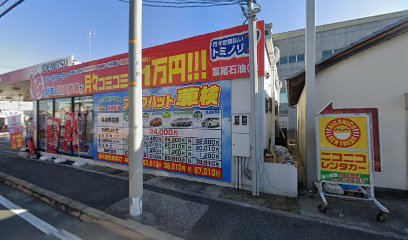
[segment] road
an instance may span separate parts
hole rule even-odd
[[[27,239],[34,240],[41,239],[64,239],[68,240],[87,239],[130,239],[93,224],[86,223],[71,217],[19,191],[0,183],[0,231],[2,240]]]

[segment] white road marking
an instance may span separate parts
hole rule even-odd
[[[59,230],[35,216],[30,213],[25,209],[23,209],[19,206],[13,203],[7,199],[0,195],[0,204],[7,208],[12,212],[26,221],[44,233],[48,235],[52,235],[62,240],[80,240],[82,239],[64,230]]]

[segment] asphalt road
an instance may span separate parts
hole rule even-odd
[[[0,182],[0,239],[5,240],[13,240],[28,239],[32,240],[43,239],[65,239],[69,240],[86,239],[129,239],[93,224],[86,223],[71,217],[25,194],[7,186]]]
[[[185,194],[181,194],[168,190],[164,191],[147,185],[144,197],[144,215],[150,224],[159,229],[184,238],[194,240],[221,239],[225,240],[250,239],[363,239],[391,239],[383,236],[324,223],[236,205]],[[122,209],[127,212],[128,181],[60,165],[35,161],[30,161],[10,156],[0,152],[0,171],[32,183],[103,211],[109,208],[115,203],[124,202]],[[125,239],[120,236],[94,225],[84,223],[68,216],[20,192],[0,184],[0,195],[15,203],[59,230],[64,230],[82,239]],[[17,216],[7,218],[0,214],[0,239],[56,239],[41,232]],[[6,210],[4,216],[11,215]]]

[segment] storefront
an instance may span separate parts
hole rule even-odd
[[[249,159],[249,115],[250,111],[249,98],[249,47],[247,27],[241,26],[155,47],[144,49],[142,62],[143,72],[143,103],[144,163],[145,171],[158,175],[163,175],[230,186],[235,186],[240,174],[235,159],[240,157]],[[121,169],[127,169],[128,159],[128,54],[121,54],[40,75],[31,81],[31,95],[37,102],[37,145],[42,154],[61,155],[66,158]],[[275,111],[273,106],[277,104],[279,87],[276,71],[271,64],[265,46],[265,27],[263,22],[258,22],[258,58],[261,95],[261,109],[265,109],[265,114],[261,115],[264,131],[261,136],[263,148],[268,148],[274,136]],[[250,180],[243,184],[250,185]]]

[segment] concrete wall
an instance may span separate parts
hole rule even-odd
[[[408,92],[408,83],[406,71],[408,64],[408,34],[406,33],[400,36],[380,44],[339,63],[319,73],[316,80],[317,94],[316,109],[321,109],[332,100],[334,108],[378,108],[379,116],[380,151],[382,172],[374,174],[375,186],[408,190],[407,132],[406,125],[407,119],[406,115],[404,94]],[[302,157],[304,156],[304,132],[304,98],[302,93],[298,106],[299,140]]]

